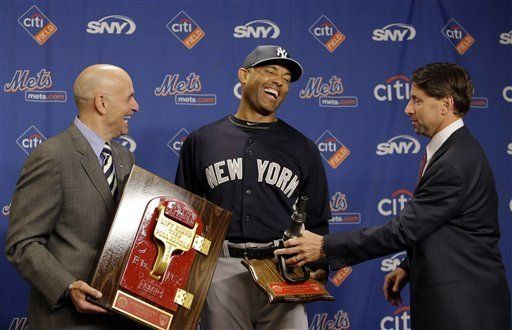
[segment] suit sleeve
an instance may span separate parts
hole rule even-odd
[[[202,196],[201,188],[199,183],[199,179],[196,173],[197,169],[196,168],[196,155],[195,157],[196,149],[196,133],[193,132],[186,138],[181,147],[180,152],[179,162],[175,178],[175,184],[197,195]]]
[[[442,165],[431,168],[429,175],[421,185],[397,217],[393,218],[387,223],[381,226],[361,229],[356,231],[325,235],[325,251],[331,268],[336,269],[356,264],[371,259],[404,250],[420,242],[432,233],[450,221],[459,209],[464,197],[464,188],[462,172],[454,165],[450,163],[443,163]]]
[[[25,163],[14,194],[10,215],[10,222],[6,239],[6,253],[8,261],[12,263],[21,276],[42,293],[52,308],[58,307],[58,301],[66,288],[75,279],[56,259],[46,247],[47,240],[59,218],[59,211],[62,205],[62,190],[60,178],[58,157],[42,144],[32,152]]]

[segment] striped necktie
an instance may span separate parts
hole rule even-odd
[[[115,172],[114,165],[111,148],[109,144],[105,143],[104,147],[101,154],[102,154],[104,162],[103,163],[103,172],[106,177],[111,192],[115,199],[117,192],[117,182]]]

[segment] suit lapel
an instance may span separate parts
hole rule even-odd
[[[68,130],[68,131],[72,138],[77,152],[81,154],[81,165],[98,192],[101,196],[109,212],[113,213],[115,205],[115,202],[111,193],[107,182],[97,158],[88,142],[76,126],[73,123]]]
[[[122,192],[124,187],[124,182],[123,178],[125,178],[129,171],[129,164],[126,164],[124,160],[122,158],[119,152],[118,147],[119,146],[114,143],[112,143],[112,150],[114,162],[115,171],[118,185],[119,197]],[[120,147],[123,148],[125,147]]]

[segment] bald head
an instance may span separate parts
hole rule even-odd
[[[87,110],[89,104],[92,106],[94,98],[99,94],[106,94],[113,93],[123,80],[127,79],[132,81],[126,71],[116,66],[107,64],[96,64],[88,67],[81,72],[75,81],[74,86],[74,95],[75,101],[80,112]]]

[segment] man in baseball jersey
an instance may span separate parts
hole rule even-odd
[[[299,79],[302,74],[302,66],[291,57],[285,49],[278,46],[266,45],[259,46],[246,57],[237,75],[242,86],[241,100],[236,113],[203,127],[189,135],[182,146],[176,177],[177,184],[233,212],[233,217],[228,230],[224,247],[211,284],[202,315],[202,326],[208,329],[308,329],[307,318],[304,305],[291,303],[269,304],[267,298],[254,283],[249,272],[241,263],[241,258],[272,258],[278,241],[289,226],[294,204],[301,195],[309,197],[305,228],[321,235],[328,233],[328,220],[331,216],[328,201],[328,188],[324,169],[316,144],[280,119],[276,118],[276,111],[288,93],[290,83]],[[327,273],[325,269],[319,268],[311,274],[313,278],[325,280]]]

